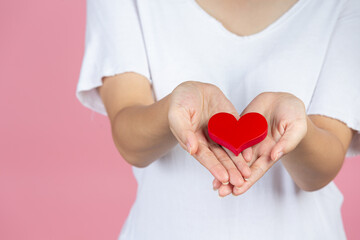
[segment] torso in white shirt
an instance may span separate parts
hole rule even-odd
[[[180,83],[187,80],[207,82],[218,85],[240,113],[255,96],[264,91],[282,91],[292,93],[301,99],[308,106],[322,67],[328,45],[339,11],[341,2],[333,1],[326,3],[319,1],[301,0],[275,22],[259,33],[250,36],[240,37],[230,32],[219,22],[210,16],[192,0],[176,1],[139,1],[139,8],[154,92],[158,100],[169,94]],[[138,184],[137,199],[123,228],[120,240],[145,239],[157,240],[224,239],[345,239],[340,212],[343,197],[333,183],[317,192],[304,192],[296,186],[280,161],[266,173],[264,177],[243,195],[237,197],[230,195],[221,200],[212,188],[213,175],[178,145],[171,152],[144,169],[133,168]]]
[[[95,88],[101,85],[101,77],[129,71],[134,71],[147,77],[152,84],[155,99],[160,100],[182,82],[189,80],[211,83],[219,87],[233,104],[239,113],[261,92],[271,91],[292,93],[303,101],[309,114],[320,114],[339,119],[355,130],[360,131],[360,80],[360,69],[356,64],[360,62],[360,8],[358,0],[300,0],[274,22],[258,33],[242,37],[231,32],[199,6],[194,0],[88,0],[86,47],[76,96],[84,105],[103,114],[107,113]],[[230,195],[222,199],[212,189],[213,177],[209,171],[183,149],[178,144],[165,155],[145,168],[132,167],[138,186],[136,200],[120,233],[119,240],[258,240],[267,239],[302,240],[315,239],[338,240],[345,239],[340,210],[343,197],[333,182],[318,191],[306,192],[298,188],[279,160],[250,190],[239,196]],[[350,149],[356,154],[360,154],[360,135],[358,131]]]

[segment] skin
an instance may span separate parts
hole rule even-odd
[[[120,154],[129,164],[139,167],[146,167],[154,161],[165,154],[178,143],[205,167],[209,170],[214,177],[223,183],[228,183],[240,187],[244,182],[243,176],[250,177],[250,172],[249,166],[241,156],[230,158],[224,149],[215,143],[207,136],[206,125],[209,118],[214,114],[221,111],[232,113],[238,119],[239,115],[232,104],[224,95],[220,89],[214,85],[210,84],[192,81],[186,81],[175,88],[171,94],[156,102],[153,98],[149,81],[137,73],[126,73],[103,79],[104,84],[100,87],[99,92],[108,113],[111,125],[114,142]],[[118,94],[119,90],[123,94]]]
[[[221,0],[195,0],[199,6],[211,16],[218,20],[228,31],[240,36],[246,36],[258,33],[275,21],[293,6],[298,0]]]
[[[153,98],[150,82],[146,78],[136,73],[131,72],[103,78],[103,84],[98,90],[108,113],[115,145],[121,155],[129,164],[139,167],[145,167],[166,153],[178,143],[214,175],[213,187],[222,197],[231,193],[235,195],[243,194],[258,180],[280,159],[296,184],[305,191],[313,191],[321,188],[333,180],[341,167],[354,132],[340,121],[319,115],[306,115],[304,105],[301,100],[289,93],[266,92],[257,96],[240,115],[253,111],[263,114],[269,123],[269,133],[264,141],[244,151],[236,157],[232,152],[214,143],[207,135],[206,124],[210,117],[217,112],[224,111],[231,113],[238,119],[240,117],[231,103],[224,95],[218,87],[210,84],[193,81],[188,81],[179,85],[168,95],[158,101]],[[263,30],[282,15],[297,2],[293,0],[250,1],[240,0],[196,0],[197,4],[220,22],[231,32],[240,36],[251,35]]]
[[[279,158],[279,153],[283,152],[283,163],[298,186],[305,191],[311,191],[319,189],[331,181],[340,169],[342,164],[353,133],[344,123],[324,116],[307,116],[302,101],[289,93],[277,93],[269,92],[258,95],[240,115],[253,111],[263,114],[267,120],[270,128],[268,135],[264,141],[246,150],[237,157],[231,152],[214,143],[206,134],[206,123],[211,116],[217,112],[224,111],[231,113],[238,119],[239,117],[233,105],[215,85],[193,81],[184,82],[174,89],[171,94],[158,101],[153,98],[149,81],[139,74],[133,73],[126,73],[104,78],[104,84],[98,90],[105,105],[111,124],[114,142],[119,152],[129,164],[139,167],[145,167],[168,152],[174,146],[178,143],[211,172],[215,179],[213,183],[215,189],[219,189],[219,196],[225,196],[231,193],[238,195],[247,191]]]
[[[337,120],[322,116],[314,115],[307,116],[303,102],[292,94],[286,93],[266,92],[257,96],[247,107],[241,115],[246,113],[255,111],[264,115],[268,122],[269,129],[268,134],[264,141],[246,150],[248,154],[252,155],[252,159],[249,163],[252,171],[251,177],[239,188],[230,185],[226,186],[221,184],[215,179],[213,183],[215,189],[219,189],[219,196],[225,196],[231,193],[234,195],[239,195],[245,192],[257,181],[262,177],[271,166],[283,156],[281,160],[283,164],[297,185],[302,189],[306,191],[312,191],[320,189],[334,179],[342,165],[353,134],[353,131],[348,128],[345,124]],[[233,154],[229,152],[230,156]]]

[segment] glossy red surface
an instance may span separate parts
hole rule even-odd
[[[221,112],[216,114],[211,117],[208,123],[208,129],[209,137],[215,142],[225,147],[233,152],[236,156],[245,149],[254,145],[264,140],[267,134],[267,130],[268,128],[266,119],[260,114],[255,112],[248,113],[244,115],[238,120],[231,114],[225,112]]]

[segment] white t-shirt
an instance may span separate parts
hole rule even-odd
[[[288,11],[264,30],[251,36],[241,37],[230,32],[192,0],[88,0],[85,52],[76,94],[82,104],[97,112],[107,115],[96,88],[102,84],[101,78],[124,72],[136,72],[147,77],[152,85],[155,99],[159,100],[168,94],[180,83],[189,80],[212,83],[220,88],[240,113],[255,96],[264,91],[281,91],[293,93],[304,102],[308,114],[320,114],[341,120],[357,132],[348,151],[347,156],[360,154],[360,0],[300,0]],[[306,192],[298,188],[279,160],[249,191],[237,197],[230,195],[222,199],[212,189],[213,175],[178,144],[165,155],[145,168],[132,167],[138,186],[136,199],[119,236],[119,240],[168,240],[271,239],[337,239],[345,239],[340,210],[343,197],[333,182],[318,191]]]

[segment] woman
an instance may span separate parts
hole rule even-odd
[[[345,239],[340,210],[344,198],[332,181],[340,169],[345,157],[359,153],[360,107],[360,5],[358,0],[288,0],[284,1],[206,0],[114,0],[102,1],[88,0],[88,10],[85,53],[76,95],[84,105],[109,117],[115,145],[124,159],[131,165],[138,184],[137,197],[119,237],[120,240],[150,239]],[[238,156],[210,140],[206,130],[208,119],[217,112],[229,112],[237,118],[248,112],[259,112],[266,117],[269,127],[268,135],[264,141],[244,151]],[[210,183],[221,197],[232,194],[225,198],[218,198],[211,189]]]

